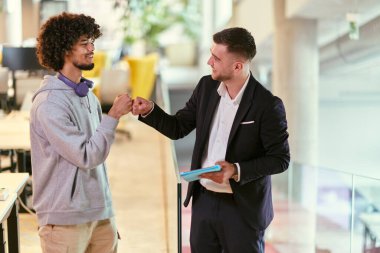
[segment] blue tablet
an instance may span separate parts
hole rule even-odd
[[[209,172],[214,172],[222,170],[220,165],[215,165],[213,166],[199,169],[183,172],[181,172],[180,175],[183,179],[189,182],[197,180],[201,179],[199,177],[200,173],[201,174]]]

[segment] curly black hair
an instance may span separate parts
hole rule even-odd
[[[75,14],[63,12],[64,13],[52,17],[43,24],[40,30],[37,40],[37,51],[36,53],[40,64],[49,69],[56,71],[62,70],[64,63],[64,59],[65,53],[71,51],[73,46],[77,43],[81,36],[88,36],[89,38],[96,39],[102,35],[99,25],[95,23],[95,19],[89,16],[82,14]]]
[[[236,53],[244,57],[249,60],[252,60],[256,54],[256,48],[255,41],[253,37],[250,32],[243,28],[239,27],[234,27],[232,28],[228,28],[221,31],[213,35],[213,41],[218,44],[226,45],[229,52]]]

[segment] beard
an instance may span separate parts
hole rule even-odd
[[[230,79],[230,76],[221,74],[219,74],[221,73],[217,74],[213,72],[212,72],[211,76],[213,80],[214,80],[218,81],[223,82]]]
[[[84,71],[91,70],[94,68],[94,63],[89,64],[85,65],[83,64],[73,63],[74,66],[81,70],[86,70]]]

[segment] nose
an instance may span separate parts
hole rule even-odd
[[[95,48],[94,45],[94,43],[88,43],[87,46],[87,50],[90,50],[88,51],[93,52]]]
[[[212,66],[213,64],[213,60],[211,56],[207,62],[208,65]]]

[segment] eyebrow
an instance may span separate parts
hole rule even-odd
[[[219,60],[222,60],[214,54],[212,52],[210,48],[210,52],[213,57]]]
[[[93,43],[94,41],[94,39],[90,38],[84,38],[80,39],[80,42],[89,42]]]

